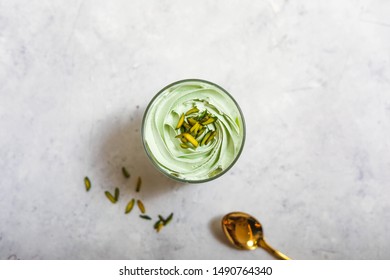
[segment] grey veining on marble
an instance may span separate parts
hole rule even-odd
[[[249,252],[233,249],[223,237],[219,222],[222,216],[230,211],[243,211],[253,214],[262,222],[267,240],[271,245],[295,259],[390,259],[390,0],[305,1],[301,0],[235,1],[128,0],[10,1],[0,0],[0,202],[0,259],[273,259],[266,252],[259,250]],[[197,185],[185,185],[166,178],[154,169],[144,153],[140,137],[140,128],[144,110],[154,94],[167,84],[185,78],[200,78],[212,81],[227,89],[241,106],[247,123],[246,144],[240,159],[229,172],[217,180]],[[153,222],[140,219],[136,210],[128,215],[123,214],[127,201],[134,197],[142,199],[150,216],[174,214],[173,222],[157,234],[153,229]],[[113,190],[117,185],[122,190],[119,202],[113,206],[104,195],[105,190]],[[133,191],[138,176],[142,176],[143,184],[140,194]],[[92,179],[92,188],[87,194],[83,182],[84,175]],[[120,172],[124,165],[132,175],[126,180]]]

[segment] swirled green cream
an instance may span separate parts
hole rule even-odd
[[[157,94],[149,105],[144,116],[142,131],[145,150],[152,161],[164,174],[179,180],[189,182],[203,182],[220,176],[232,166],[240,154],[244,143],[245,129],[243,117],[237,104],[227,92],[218,86],[209,82],[201,80],[184,80],[169,85]]]

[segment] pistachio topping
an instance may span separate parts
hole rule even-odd
[[[217,133],[216,131],[213,131],[206,141],[205,144],[206,145],[213,140]]]
[[[178,129],[183,125],[184,121],[184,119],[185,115],[183,114],[182,114],[177,124],[176,129]]]
[[[184,143],[181,143],[180,146],[181,147],[184,149],[188,149],[190,147]]]
[[[181,114],[178,122],[176,128],[181,133],[174,137],[180,139],[181,143],[179,144],[181,148],[186,149],[191,147],[196,149],[199,145],[203,146],[209,144],[215,137],[217,135],[215,130],[212,130],[211,125],[216,122],[218,118],[212,115],[206,110],[201,111],[195,106],[186,112]],[[191,146],[187,143],[188,141],[191,145]],[[204,135],[201,139],[200,137]]]
[[[196,106],[186,112],[185,115],[187,116],[191,114],[199,112],[199,110]]]
[[[183,137],[187,140],[196,148],[199,144],[198,142],[191,134],[187,133],[183,133]]]

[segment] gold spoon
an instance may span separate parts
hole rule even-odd
[[[242,212],[233,212],[224,216],[222,220],[222,227],[225,234],[231,243],[238,248],[243,249],[249,250],[253,250],[260,247],[266,250],[277,258],[285,260],[289,260],[290,258],[268,245],[264,239],[263,231],[262,226],[259,221],[250,215]]]

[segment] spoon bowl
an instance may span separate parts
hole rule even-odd
[[[236,247],[240,249],[248,250],[252,250],[256,249],[260,247],[266,250],[277,258],[286,260],[290,259],[289,257],[271,247],[264,239],[263,229],[261,223],[257,219],[250,215],[242,212],[233,212],[224,216],[222,220],[222,227],[225,234],[229,241]]]

